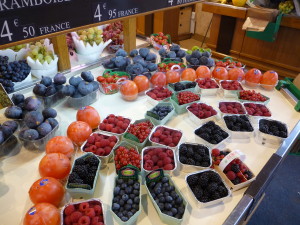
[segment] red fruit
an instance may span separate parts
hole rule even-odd
[[[82,217],[82,213],[78,211],[76,211],[72,213],[70,217],[71,217],[72,223],[77,223],[80,218]]]
[[[79,211],[84,212],[90,208],[88,207],[90,207],[88,202],[82,202],[84,203],[80,203],[79,207]]]
[[[229,180],[234,180],[236,177],[236,175],[233,171],[229,171],[226,173],[226,177],[227,176]]]
[[[156,72],[151,78],[151,80],[150,80],[153,86],[156,87],[164,87],[166,85],[167,79],[166,75],[164,73],[160,72]]]
[[[260,83],[261,78],[262,76],[261,71],[255,68],[250,69],[245,75],[245,79],[247,83],[248,81],[247,85],[251,87],[254,86],[255,88],[256,84]]]
[[[163,160],[159,160],[157,163],[157,166],[159,166],[159,168],[162,168],[164,164],[163,165]]]
[[[70,216],[66,216],[64,220],[64,224],[67,225],[72,225],[73,224]]]
[[[90,217],[91,218],[95,216],[95,212],[93,208],[90,208],[85,211],[85,215]]]
[[[94,208],[95,214],[98,215],[102,215],[103,211],[102,212],[102,207],[99,205],[95,205]]]
[[[188,91],[182,91],[184,92],[180,92],[177,96],[179,104],[180,105],[186,104],[194,101],[200,100],[200,97],[198,95]]]
[[[188,68],[184,70],[181,75],[181,79],[184,80],[191,81],[195,81],[197,78],[196,72],[195,70],[191,68]]]
[[[215,156],[215,157],[220,155],[220,150],[218,149],[212,149],[212,155]]]
[[[90,106],[86,106],[81,108],[77,111],[77,113],[76,117],[77,121],[82,121],[88,123],[91,127],[92,129],[96,129],[100,123],[100,116],[96,109]]]
[[[174,165],[170,164],[168,164],[164,166],[163,169],[166,170],[173,170],[174,169]]]
[[[166,152],[169,157],[173,158],[174,154],[172,150],[171,149],[167,149],[169,150],[166,150]]]
[[[90,219],[88,216],[83,216],[79,219],[78,224],[81,225],[89,225],[91,220]]]
[[[159,153],[159,158],[162,159],[166,158],[167,156],[168,155],[164,152],[160,152],[162,153]]]
[[[212,73],[212,75],[215,79],[220,80],[228,80],[228,70],[227,72],[226,68],[222,67],[215,67],[215,68]]]
[[[172,161],[171,158],[167,157],[166,156],[163,160],[164,165],[171,164]]]
[[[75,209],[74,205],[70,205],[68,206],[64,209],[64,213],[66,216],[70,216],[75,210]]]

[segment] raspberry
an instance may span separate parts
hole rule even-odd
[[[167,157],[166,156],[163,160],[164,165],[170,164],[172,162],[171,158]]]
[[[71,216],[66,216],[64,220],[64,224],[67,225],[72,225],[72,221]]]
[[[212,149],[212,155],[215,156],[215,157],[220,155],[220,150],[218,149]]]
[[[163,169],[166,170],[173,170],[174,168],[175,167],[171,164],[168,164],[164,166]]]
[[[90,208],[85,211],[85,215],[90,217],[91,218],[95,216],[95,212],[93,208]]]
[[[94,135],[90,136],[87,140],[87,143],[94,144],[95,142],[95,136]]]
[[[87,202],[82,202],[84,203],[80,203],[79,207],[79,211],[84,212],[88,209],[89,209],[89,203]]]
[[[90,223],[90,218],[87,216],[83,216],[79,219],[78,224],[81,225],[89,225]]]
[[[172,150],[171,149],[167,149],[169,150],[166,150],[166,152],[169,157],[173,158],[174,154]]]
[[[233,171],[229,171],[226,173],[226,177],[227,176],[229,180],[234,180],[236,177],[236,175]]]
[[[150,165],[152,168],[154,164],[154,162],[152,160],[148,160],[144,163]]]
[[[100,217],[96,216],[92,218],[91,221],[91,225],[97,224],[99,222],[99,218]]]
[[[143,159],[144,161],[151,160],[151,155],[149,154],[145,154],[147,155],[144,155]]]
[[[64,211],[64,213],[66,216],[70,216],[75,210],[75,206],[74,205],[70,205],[66,207]]]
[[[82,213],[78,211],[76,211],[72,213],[70,217],[71,217],[72,224],[73,223],[77,223],[80,218],[82,217]]]
[[[168,155],[164,152],[160,152],[162,153],[159,153],[159,158],[162,159],[166,158],[167,156]]]
[[[151,159],[155,164],[157,163],[159,159],[157,155],[153,155]]]
[[[157,163],[157,167],[158,165],[160,169],[161,168],[163,167],[163,160],[159,160]]]

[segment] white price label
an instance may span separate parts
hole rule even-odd
[[[242,161],[244,161],[246,157],[244,153],[243,153],[239,150],[234,150],[224,157],[219,165],[219,169],[220,168],[222,172],[230,162],[235,159],[238,158]]]

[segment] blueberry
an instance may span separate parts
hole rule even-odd
[[[44,96],[46,92],[47,87],[45,85],[41,84],[36,84],[33,89],[33,93],[39,96]]]
[[[125,195],[122,195],[122,200],[127,201],[129,197],[127,194],[123,194]]]
[[[164,210],[164,203],[160,203],[162,202],[158,203],[158,206],[162,212],[163,208]]]
[[[7,118],[14,119],[20,119],[22,116],[22,112],[23,112],[21,108],[17,106],[11,106],[7,107],[4,113],[4,114]]]
[[[123,213],[122,212],[118,212],[117,215],[120,219],[121,218],[123,217]]]
[[[178,213],[180,214],[184,214],[185,209],[183,208],[185,207],[182,206],[178,207]]]
[[[23,94],[13,94],[12,99],[13,103],[16,105],[20,104],[20,103],[24,102],[25,98]]]
[[[51,85],[47,87],[45,92],[44,96],[47,97],[54,95],[57,91],[55,87],[55,85]]]
[[[66,78],[63,74],[59,73],[55,75],[53,79],[54,83],[60,85],[67,83],[66,82]]]
[[[127,204],[132,205],[133,204],[133,200],[132,199],[128,199],[127,202]]]
[[[38,98],[34,97],[31,96],[31,97],[26,98],[24,102],[24,109],[28,111],[33,111],[37,110],[40,107],[42,103],[41,102]]]
[[[136,196],[139,196],[139,190],[133,190],[133,194]],[[154,192],[153,194],[155,194]]]
[[[164,191],[164,195],[165,197],[170,196],[169,192],[166,191],[165,193]]]
[[[161,193],[157,195],[158,198],[163,197],[164,197],[164,193]]]
[[[134,189],[137,190],[141,189],[140,188],[140,184],[136,182],[134,185]]]
[[[135,182],[131,179],[130,179],[127,181],[128,185],[133,185],[134,183]]]
[[[139,209],[139,204],[133,204],[132,207],[133,208],[137,210]]]
[[[132,212],[134,214],[138,211],[135,209],[131,209],[130,212]]]
[[[165,203],[165,197],[159,197],[159,202],[164,203]]]
[[[120,209],[120,205],[116,203],[113,203],[112,209],[114,210],[112,211],[116,211]]]
[[[0,146],[5,140],[4,135],[2,131],[0,129]]]
[[[130,195],[129,193],[129,198],[132,199],[134,199],[136,197],[135,194],[131,193]]]
[[[177,205],[179,205],[183,203],[183,199],[180,197],[178,197],[175,202],[176,202]]]
[[[176,208],[172,208],[171,211],[173,214],[174,215],[176,215],[178,211]]]
[[[118,195],[120,191],[121,190],[119,186],[116,186],[114,189],[114,195]]]
[[[116,195],[113,199],[113,203],[118,203],[120,200],[121,199],[117,196]]]
[[[127,213],[127,215],[130,219],[134,214],[130,211]]]
[[[134,49],[130,52],[129,56],[130,54],[130,57],[134,57],[138,55],[138,51],[135,49]]]
[[[173,217],[173,215],[172,211],[167,211],[166,215],[167,214],[169,216]]]
[[[163,183],[163,187],[166,187],[164,188],[169,187],[169,183]]]
[[[81,81],[83,81],[81,77],[73,77],[75,76],[71,77],[69,81],[70,85],[75,86],[73,87],[77,87]]]
[[[127,216],[128,211],[124,209],[126,208],[122,207],[122,211],[120,210],[123,214],[125,216]]]
[[[164,209],[167,210],[171,210],[172,206],[170,203],[165,203],[164,205]]]
[[[127,185],[126,183],[122,183],[121,186],[122,189],[124,189],[128,186]]]
[[[116,53],[116,56],[120,56],[125,57],[127,56],[127,52],[123,49],[119,49]]]
[[[129,186],[125,188],[125,193],[128,194],[132,193],[132,189],[133,190],[131,186]]]
[[[124,180],[122,179],[117,179],[117,184],[123,184],[124,182]]]
[[[170,196],[166,196],[165,198],[166,202],[172,202],[173,200],[174,199]],[[167,193],[167,192],[166,191],[166,193]]]
[[[41,112],[36,111],[32,111],[27,113],[26,114],[24,120],[25,123],[27,127],[32,128],[37,128],[42,122],[43,124],[44,118]]]
[[[140,198],[139,197],[135,197],[134,199],[134,203],[139,204],[140,200]]]
[[[44,117],[44,119],[51,118],[55,118],[57,115],[57,113],[55,109],[51,108],[47,108],[43,110],[42,113]]]
[[[160,194],[161,192],[161,188],[159,187],[157,188],[154,189],[154,190],[156,194]]]
[[[21,137],[27,140],[35,140],[39,138],[39,133],[34,129],[25,129],[27,130],[23,130],[20,134]]]
[[[52,118],[49,118],[45,120],[45,123],[47,123],[51,125],[52,129],[53,129],[58,125],[58,121],[56,119]]]
[[[41,124],[37,127],[37,130],[40,136],[43,137],[50,133],[52,130],[52,128],[50,124],[45,122]]]
[[[126,211],[127,210],[131,210],[132,206],[133,205],[127,204],[126,203],[124,207]]]
[[[142,48],[139,50],[139,54],[144,58],[146,58],[150,51],[148,48]]]
[[[89,82],[90,82],[94,81],[94,77],[90,71],[85,71],[81,73],[81,77],[84,81]]]
[[[125,203],[126,202],[122,199],[121,198],[119,202],[120,206],[123,206]]]
[[[121,220],[125,222],[128,221],[129,218],[125,216],[124,216],[120,218],[122,219]]]
[[[41,84],[45,85],[47,87],[51,85],[52,83],[52,79],[50,77],[44,76],[43,76],[40,83]]]
[[[154,199],[156,203],[157,205],[159,203],[159,199],[157,198]]]
[[[93,93],[93,85],[90,83],[83,81],[79,83],[78,87],[78,91],[84,96],[85,96],[91,93],[92,91]]]
[[[121,195],[121,196],[127,193],[124,192],[126,191],[121,189],[121,192],[120,190],[119,195]]]

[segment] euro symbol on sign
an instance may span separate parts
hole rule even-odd
[[[103,9],[106,9],[106,3],[103,4]]]
[[[14,20],[14,24],[17,28],[19,24],[18,23],[18,19],[16,19]]]

